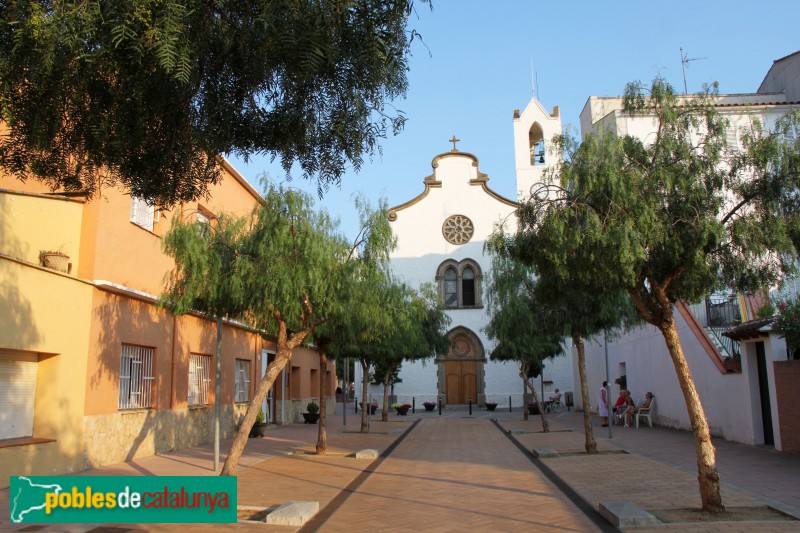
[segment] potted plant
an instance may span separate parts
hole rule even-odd
[[[368,405],[370,412],[371,415],[373,415],[377,412],[378,405],[376,401],[372,401],[372,403]],[[361,408],[364,409],[364,402],[361,402]]]
[[[261,437],[265,436],[267,429],[268,425],[265,421],[265,415],[261,409],[257,415],[255,423],[251,429],[249,435],[250,438]]]
[[[63,252],[55,250],[42,250],[39,255],[40,265],[44,267],[67,273],[70,271],[69,255]]]
[[[434,410],[437,404],[434,402],[423,402],[424,409],[428,412],[430,412]]]
[[[314,424],[318,422],[320,416],[319,413],[319,407],[313,400],[307,404],[307,413],[302,413],[305,423]]]
[[[404,404],[396,403],[391,406],[396,410],[396,411],[398,415],[407,415],[408,410],[413,406],[410,404]]]
[[[488,411],[494,411],[498,404],[495,402],[485,402],[485,405]]]
[[[732,373],[741,373],[741,358],[734,356],[728,356],[723,359],[723,365],[727,372]]]

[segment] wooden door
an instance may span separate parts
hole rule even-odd
[[[477,361],[473,360],[467,360],[463,361],[446,361],[446,400],[447,404],[466,404],[471,397],[473,404],[477,402]]]

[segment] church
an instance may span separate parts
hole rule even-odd
[[[523,384],[516,364],[489,361],[495,343],[486,336],[484,329],[490,319],[486,305],[486,294],[491,258],[484,248],[487,239],[500,224],[508,233],[516,230],[515,212],[519,201],[524,200],[560,155],[549,146],[549,139],[563,131],[558,106],[549,113],[534,97],[523,112],[515,111],[513,119],[518,198],[508,199],[493,191],[489,184],[489,176],[480,169],[479,157],[458,149],[459,140],[453,135],[451,149],[432,158],[432,174],[422,180],[423,190],[419,195],[389,210],[389,218],[398,244],[391,257],[391,269],[397,277],[415,287],[427,282],[434,284],[451,320],[448,336],[452,343],[450,352],[422,362],[404,362],[399,376],[402,381],[393,387],[397,401],[403,403],[442,402],[447,405],[496,403],[500,406],[520,407],[523,403]],[[557,388],[563,392],[572,390],[572,357],[568,346],[565,355],[548,362],[537,384],[538,391],[546,396]],[[372,398],[382,398],[382,385],[369,385]]]

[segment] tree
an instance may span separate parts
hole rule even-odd
[[[327,321],[319,326],[315,333],[317,347],[320,357],[320,420],[318,428],[317,454],[325,454],[327,449],[326,417],[327,409],[326,393],[327,381],[325,377],[328,359],[328,352],[331,346],[346,345],[353,340],[357,333],[352,327],[361,327],[359,319],[367,318],[370,312],[379,312],[379,308],[371,307],[365,303],[378,304],[377,300],[368,299],[375,294],[375,288],[369,285],[371,280],[380,281],[374,275],[380,273],[386,266],[390,253],[396,242],[387,218],[388,205],[385,199],[380,200],[377,209],[373,209],[369,202],[362,196],[356,196],[354,205],[359,213],[361,229],[353,242],[347,257],[347,264],[342,267],[340,279],[340,291],[336,296],[338,304],[330,309]]]
[[[784,271],[791,271],[796,252],[792,239],[796,227],[797,191],[800,185],[798,141],[786,142],[786,132],[798,124],[798,114],[787,116],[779,124],[779,131],[763,133],[757,120],[744,137],[746,150],[735,154],[725,149],[725,121],[714,108],[714,94],[708,92],[690,97],[679,97],[667,83],[657,78],[648,89],[635,82],[626,86],[623,111],[652,118],[656,133],[645,141],[633,137],[610,134],[588,135],[580,145],[567,141],[569,155],[548,195],[534,199],[522,210],[521,227],[525,234],[524,248],[548,250],[540,259],[566,283],[570,277],[604,289],[615,286],[627,291],[644,321],[655,326],[664,337],[687,407],[695,441],[702,508],[714,512],[724,510],[709,427],[676,330],[672,306],[679,300],[694,302],[721,285],[747,291],[774,283]],[[571,262],[570,255],[580,256],[582,260]]]
[[[518,295],[522,298],[527,298],[527,306],[542,316],[538,325],[542,335],[552,334],[569,337],[577,353],[581,391],[586,453],[597,453],[590,413],[590,399],[586,373],[584,340],[601,332],[605,334],[617,327],[627,328],[641,322],[629,297],[625,290],[603,288],[594,280],[589,285],[574,274],[579,271],[584,258],[575,253],[564,255],[566,263],[558,264],[556,271],[547,270],[553,266],[548,259],[552,250],[527,247],[524,231],[506,238],[502,227],[491,238],[488,245],[500,274],[492,288],[498,299],[504,296],[503,284],[508,284],[510,273],[517,272]],[[504,314],[501,309],[497,321],[508,320],[512,321],[506,329],[509,335],[513,334],[515,313]],[[517,262],[530,266],[537,276],[532,281],[532,273],[526,271]],[[580,231],[580,220],[572,218],[576,231]],[[547,191],[546,186],[534,191],[534,196]]]
[[[177,216],[164,240],[164,251],[175,259],[175,269],[168,274],[162,303],[177,315],[195,311],[215,317],[217,324],[217,343],[215,391],[215,470],[219,461],[219,422],[223,318],[243,318],[262,331],[277,332],[277,354],[258,386],[223,467],[223,475],[233,475],[260,407],[275,378],[290,359],[292,350],[301,344],[335,305],[335,297],[339,284],[337,274],[346,255],[346,244],[333,233],[333,225],[327,214],[314,212],[311,198],[301,193],[269,186],[263,204],[248,217],[238,218],[222,213],[210,224],[200,224]]]
[[[374,377],[383,384],[384,394],[382,420],[388,422],[388,395],[390,383],[404,361],[423,361],[439,353],[444,353],[449,349],[450,341],[445,335],[450,320],[432,286],[428,284],[422,286],[418,292],[401,283],[395,283],[391,293],[394,298],[392,328],[373,348],[372,352],[376,357]]]
[[[221,178],[219,154],[265,154],[278,159],[287,173],[296,162],[304,177],[316,179],[320,193],[337,182],[348,165],[360,169],[364,154],[374,155],[380,138],[400,130],[405,118],[389,104],[406,93],[409,48],[416,33],[405,28],[414,0],[371,1],[251,0],[225,3],[194,0],[105,2],[97,0],[8,0],[0,11],[0,113],[9,131],[0,138],[0,166],[22,179],[36,178],[57,189],[95,193],[103,186],[118,182],[135,194],[163,207],[196,198]]]
[[[507,254],[501,228],[490,240],[488,248],[492,255],[492,266],[487,300],[491,318],[485,329],[490,339],[498,340],[490,355],[491,360],[515,362],[518,366],[525,388],[530,390],[539,409],[543,432],[549,432],[549,425],[542,402],[530,378],[539,375],[543,369],[545,360],[561,355],[563,351],[562,343],[563,333],[552,320],[548,309],[535,300],[533,293],[534,280],[531,270]],[[528,409],[523,405],[523,418],[527,420]]]
[[[193,312],[201,312],[215,318],[217,345],[215,367],[214,470],[219,467],[220,421],[220,393],[222,350],[222,322],[224,317],[229,319],[241,317],[247,308],[244,283],[249,267],[249,258],[241,254],[241,246],[246,230],[246,219],[224,214],[215,219],[213,224],[196,222],[195,212],[186,219],[178,216],[173,219],[170,230],[163,240],[163,251],[175,260],[176,268],[167,275],[163,294],[159,302],[177,316]]]

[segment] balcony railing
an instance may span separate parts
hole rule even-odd
[[[722,335],[723,332],[728,330],[741,322],[741,314],[738,299],[736,295],[715,294],[700,302],[689,306],[695,316],[707,332],[709,336],[719,349],[723,356],[739,357],[739,343]]]

